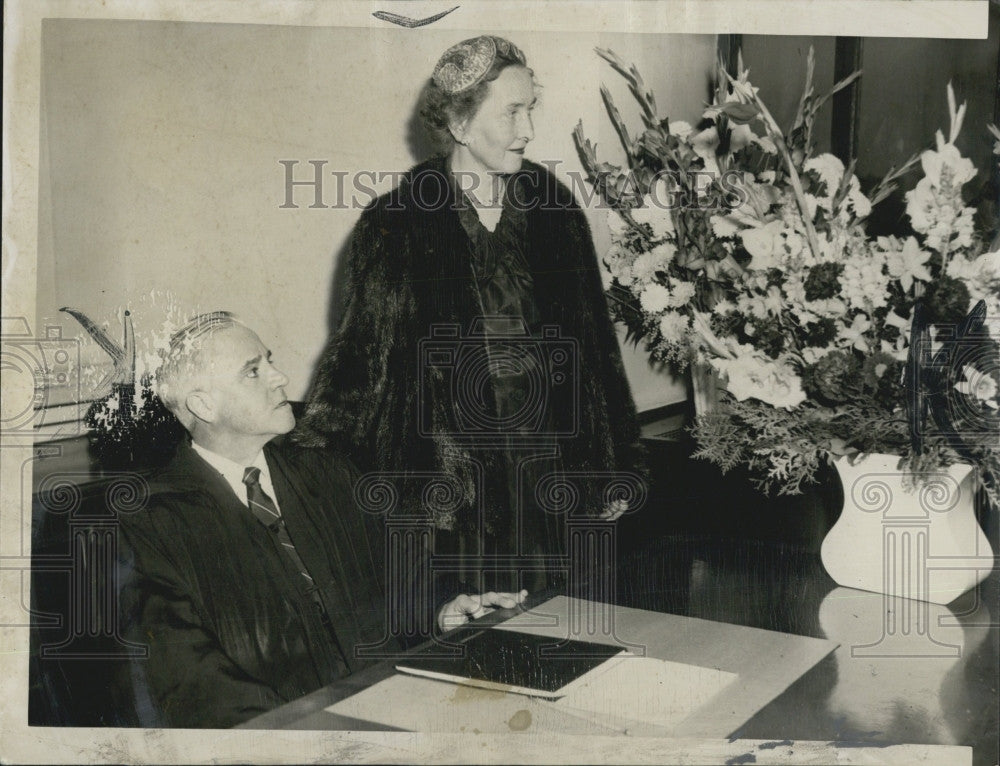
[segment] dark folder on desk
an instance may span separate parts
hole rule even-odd
[[[622,652],[623,648],[575,640],[562,640],[509,630],[476,629],[460,632],[457,638],[448,639],[462,647],[461,656],[441,657],[441,645],[432,645],[398,662],[396,668],[401,672],[483,688],[550,698],[565,696],[568,685]]]

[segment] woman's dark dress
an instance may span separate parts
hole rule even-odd
[[[529,338],[541,338],[541,318],[533,297],[534,286],[523,247],[526,236],[526,215],[511,199],[512,188],[507,190],[500,219],[492,232],[483,225],[470,200],[464,194],[457,214],[468,237],[471,261],[480,300],[495,406],[495,422],[506,438],[501,449],[506,459],[506,497],[498,497],[499,504],[509,506],[510,527],[497,530],[493,539],[485,541],[493,555],[518,555],[521,562],[521,582],[512,579],[513,573],[494,573],[482,583],[486,590],[514,591],[524,587],[533,592],[563,584],[562,572],[553,566],[552,557],[565,556],[564,526],[554,515],[545,512],[534,498],[541,479],[557,474],[561,467],[556,439],[544,439],[545,431],[553,432],[552,423],[537,424],[531,409],[545,406],[535,396],[544,369],[538,369],[538,362],[544,363],[544,356],[533,354],[534,348],[530,340],[520,343],[510,338],[523,328]],[[468,564],[463,573],[466,582],[472,582],[477,557],[469,555],[468,540],[460,544]],[[518,435],[531,437],[531,447],[516,444]],[[537,569],[525,571],[526,556],[536,561]]]

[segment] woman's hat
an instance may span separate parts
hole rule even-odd
[[[498,56],[526,65],[526,58],[520,49],[510,42],[502,38],[490,35],[484,35],[463,41],[449,48],[441,57],[432,73],[432,80],[443,92],[452,95],[468,90],[478,84],[490,69]]]

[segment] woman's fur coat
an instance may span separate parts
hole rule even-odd
[[[488,409],[492,397],[489,377],[461,372],[462,353],[483,348],[473,320],[481,314],[468,237],[459,220],[445,159],[437,158],[412,168],[397,188],[374,201],[363,213],[353,234],[350,255],[350,287],[344,319],[322,354],[298,431],[298,442],[313,446],[338,445],[349,450],[363,469],[383,473],[399,494],[394,510],[429,515],[440,529],[484,525],[498,530],[509,524],[509,509],[505,512],[502,446],[490,431],[457,419],[456,409],[475,400]],[[555,504],[576,496],[563,510],[596,516],[605,508],[610,472],[636,472],[640,451],[635,410],[609,314],[587,221],[568,189],[542,166],[526,162],[518,176],[517,202],[527,209],[525,254],[533,276],[534,299],[545,326],[556,328],[549,339],[525,339],[552,365],[538,400],[540,432],[527,439],[530,447],[558,444],[565,478],[577,492],[554,497]],[[569,349],[572,359],[560,365],[556,348]]]

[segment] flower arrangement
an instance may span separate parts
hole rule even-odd
[[[746,463],[760,488],[785,494],[798,493],[825,461],[875,452],[900,454],[902,467],[915,475],[966,459],[979,468],[994,501],[1000,474],[1000,320],[1000,250],[990,251],[961,192],[977,171],[955,146],[965,113],[948,86],[949,138],[938,132],[935,146],[892,170],[866,195],[850,166],[830,154],[812,154],[812,131],[816,113],[831,95],[861,75],[858,71],[818,98],[812,87],[813,58],[810,51],[803,95],[790,130],[782,131],[753,86],[741,59],[734,77],[720,64],[714,98],[695,125],[659,118],[653,96],[637,72],[608,50],[596,51],[626,80],[641,109],[644,131],[632,139],[605,87],[601,94],[625,150],[627,167],[601,162],[579,124],[573,135],[590,180],[608,208],[613,243],[606,255],[606,290],[614,317],[659,361],[712,368],[724,389],[717,407],[698,415],[693,430],[700,456],[728,469]],[[873,206],[893,193],[901,176],[919,164],[924,175],[905,200],[911,231],[904,236],[869,237],[863,225]]]
[[[90,450],[100,468],[111,470],[155,467],[168,461],[184,436],[184,427],[163,405],[154,393],[153,374],[172,331],[179,324],[180,308],[171,296],[152,292],[136,301],[146,309],[146,314],[164,314],[159,332],[141,333],[137,344],[133,324],[133,311],[121,309],[123,329],[121,344],[114,340],[103,327],[82,311],[69,307],[59,309],[76,319],[92,341],[110,357],[111,369],[98,365],[84,367],[82,377],[93,398],[84,416]]]

